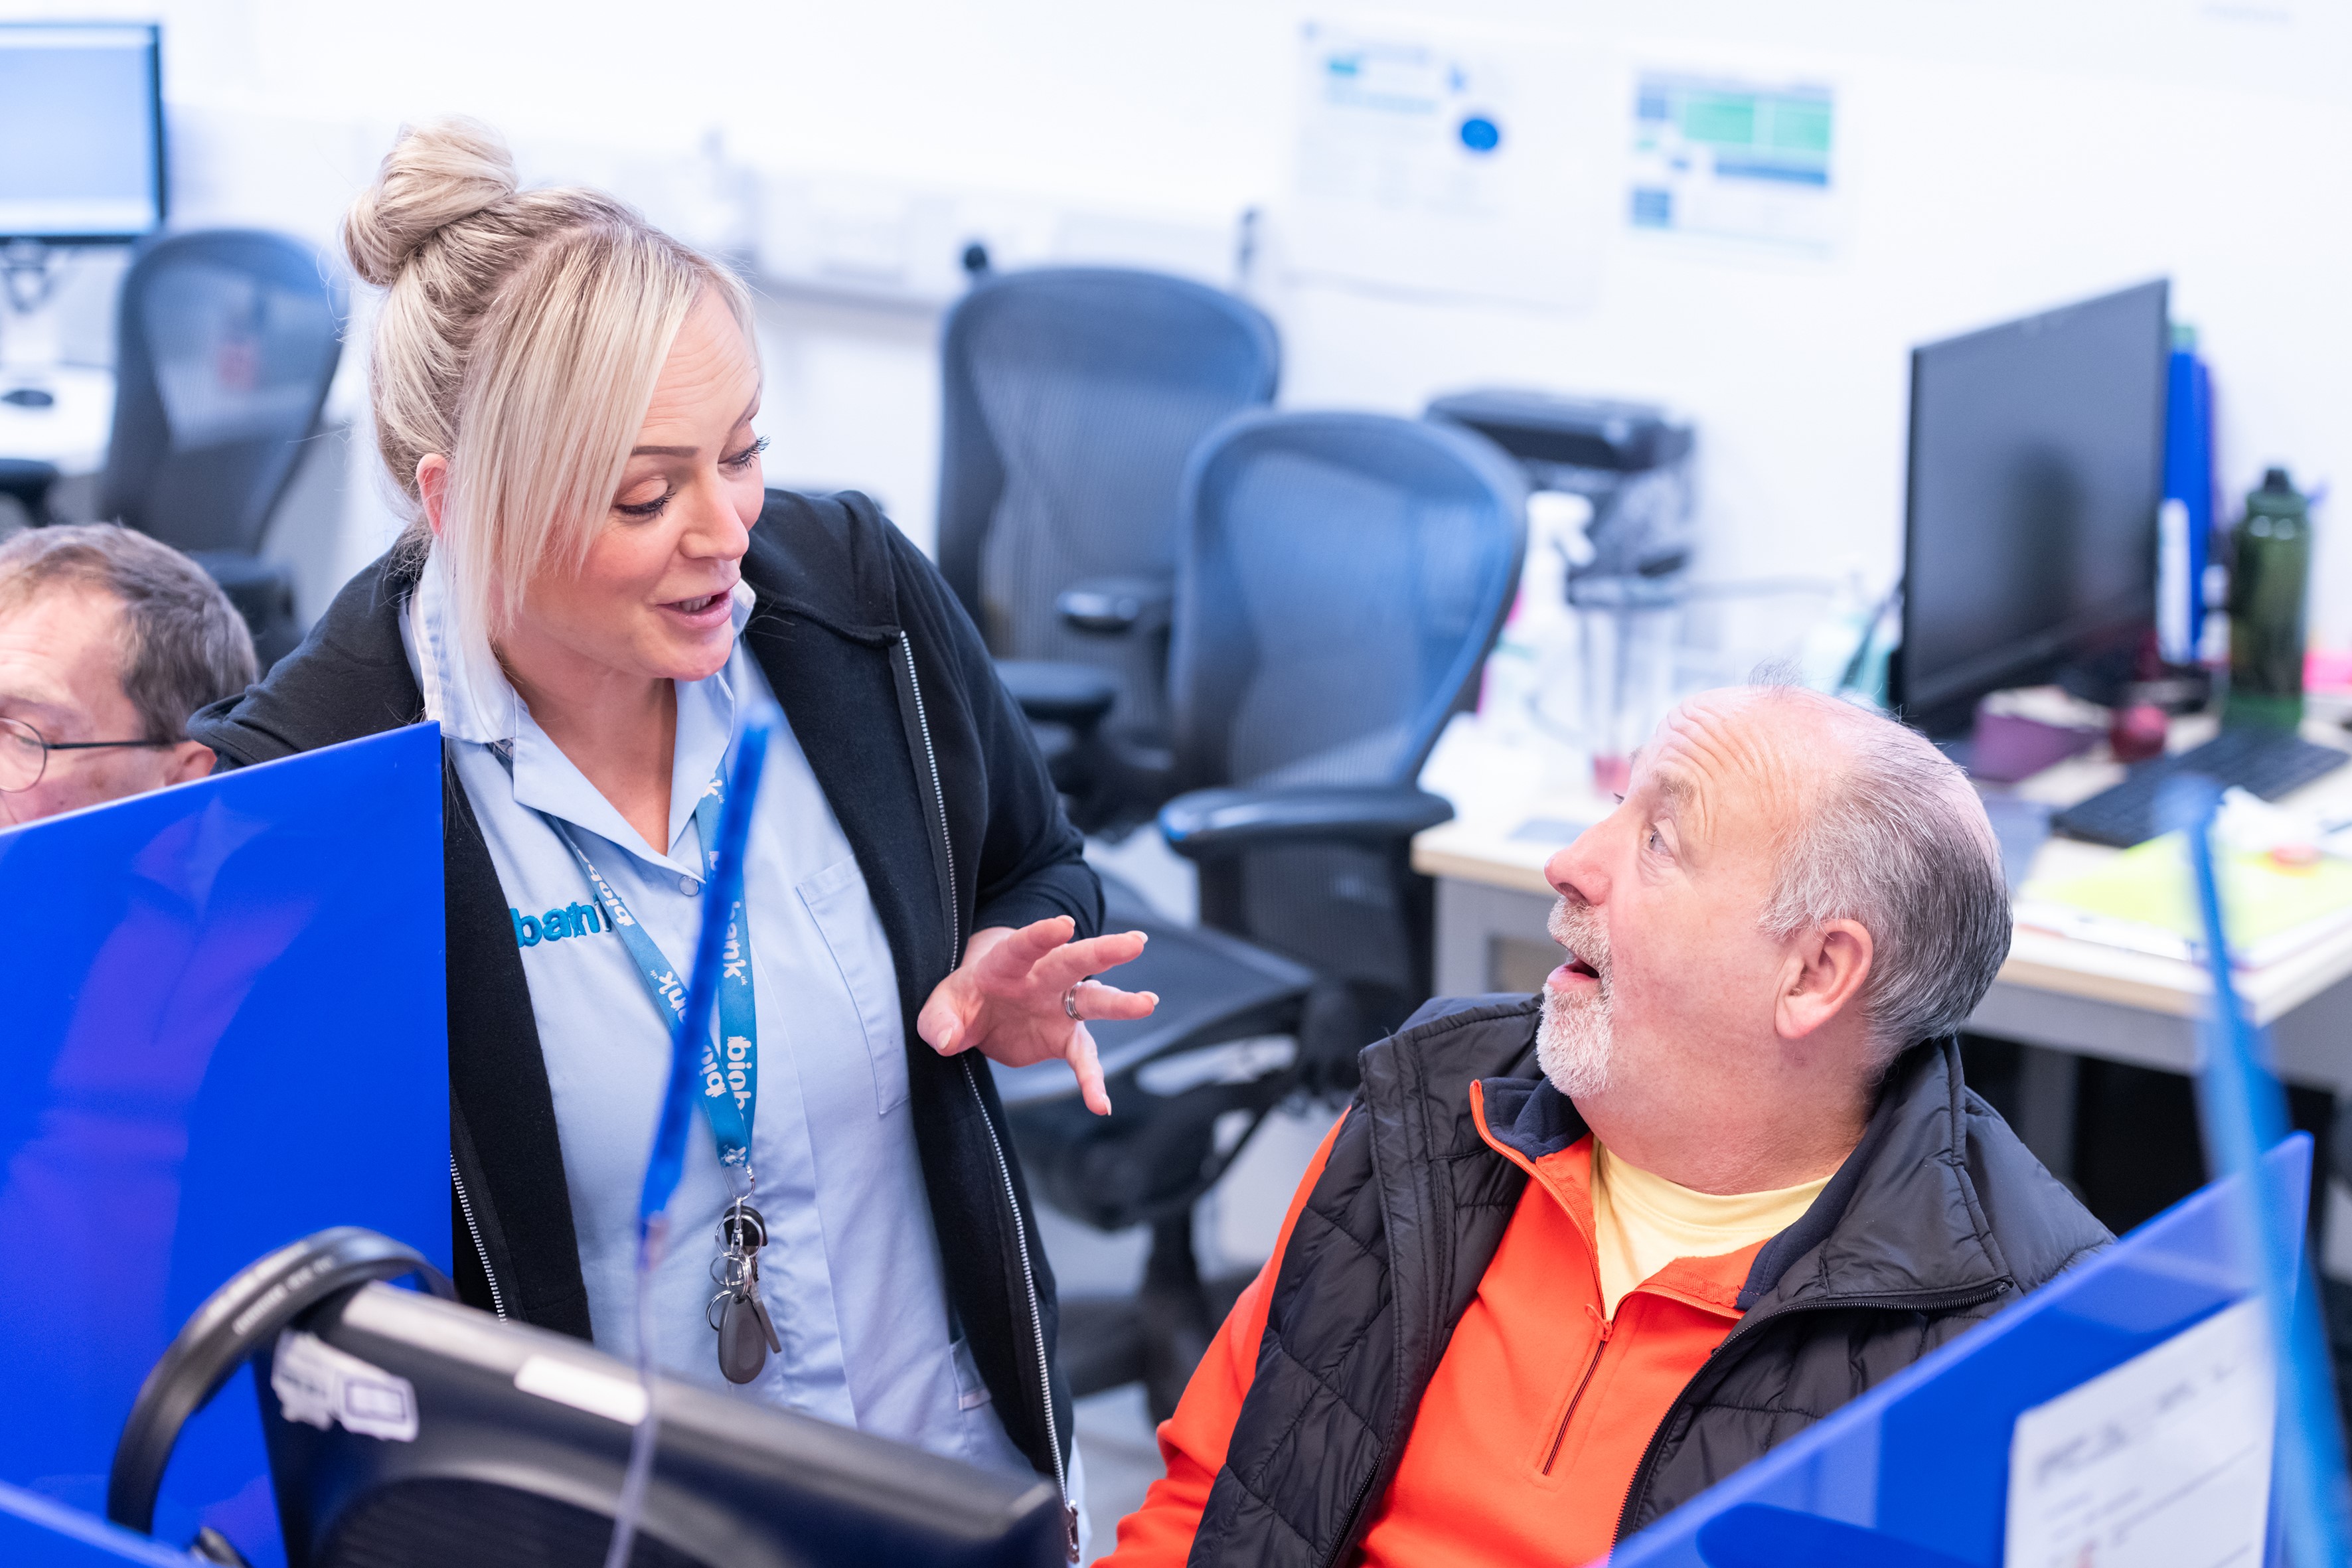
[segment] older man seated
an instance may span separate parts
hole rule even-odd
[[[1120,1529],[1116,1565],[1582,1563],[2112,1239],[1963,1083],[1953,1030],[1971,1013],[2004,959],[2011,931],[1995,837],[1960,773],[1912,731],[1860,710],[1795,688],[1714,692],[1683,704],[1639,756],[1622,807],[1549,861],[1554,934],[1569,953],[1540,995],[1436,1003],[1362,1056],[1363,1087],[1306,1173],[1272,1259],[1237,1302],[1160,1437],[1168,1472]]]
[[[215,584],[190,559],[158,541],[112,524],[28,530],[0,542],[0,828],[206,776],[215,760],[211,749],[188,738],[186,721],[196,708],[239,691],[255,679],[255,655],[248,629]]]

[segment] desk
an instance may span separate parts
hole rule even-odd
[[[41,386],[54,395],[56,402],[47,408],[28,408],[0,401],[0,457],[48,462],[66,479],[94,474],[102,468],[111,432],[116,380],[112,371],[85,366],[56,365],[31,374],[11,367],[0,371],[0,390],[28,384]]]
[[[2200,966],[2021,928],[1998,979],[1969,1021],[1969,1030],[2049,1049],[2027,1052],[2019,1132],[2054,1170],[2072,1166],[2073,1077],[2058,1050],[2187,1074],[2200,1060],[2195,1029],[2210,987]],[[1436,879],[1434,983],[1440,994],[1534,989],[1558,957],[1544,928],[1554,897],[1541,872],[1548,856],[1611,808],[1604,797],[1561,790],[1510,810],[1462,806],[1463,816],[1415,837],[1414,869]],[[2258,1023],[2270,1029],[2279,1069],[2288,1079],[2343,1095],[2352,1092],[2352,928],[2267,968],[2240,976],[2241,993]],[[2076,760],[2024,781],[2013,793],[2051,805],[2072,804],[2116,781],[2123,770],[2112,762]],[[2036,851],[2032,876],[2086,870],[2118,851],[2053,837]],[[2289,795],[2282,805],[2352,814],[2352,765]],[[2352,751],[2352,735],[2333,721],[2306,723],[2307,739]],[[2211,736],[2212,720],[2177,723],[2169,745],[2179,751]]]

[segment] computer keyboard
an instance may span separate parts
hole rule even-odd
[[[2093,842],[2126,848],[2158,835],[2164,827],[2157,819],[2158,795],[2165,781],[2182,774],[2199,773],[2225,786],[2240,787],[2265,800],[2273,800],[2352,760],[2352,753],[2305,741],[2292,732],[2252,727],[2232,727],[2196,748],[2135,765],[2121,783],[2053,816],[2052,830]]]

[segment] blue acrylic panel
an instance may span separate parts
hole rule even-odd
[[[2221,1188],[2210,1185],[2134,1231],[2113,1247],[1894,1377],[1624,1543],[1609,1559],[1613,1568],[1998,1568],[2003,1552],[2011,1435],[2016,1416],[2154,1347],[2253,1290],[2253,1268],[2237,1255]],[[2300,1256],[2311,1159],[2310,1138],[2294,1134],[2263,1160],[2272,1216]]]
[[[0,1480],[100,1515],[113,1446],[142,1377],[193,1310],[230,1275],[268,1250],[331,1225],[364,1225],[411,1244],[446,1269],[450,1255],[440,746],[436,726],[417,726],[0,834]],[[156,1515],[156,1538],[175,1549],[210,1522],[261,1565],[282,1562],[250,1374],[241,1374],[184,1430]]]
[[[0,1483],[0,1561],[15,1568],[118,1568],[126,1563],[151,1568],[190,1568],[192,1558],[39,1494]]]

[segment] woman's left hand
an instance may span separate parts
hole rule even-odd
[[[1056,1058],[1067,1059],[1077,1078],[1086,1105],[1097,1115],[1111,1110],[1095,1046],[1084,1020],[1141,1018],[1155,1010],[1157,994],[1128,992],[1086,977],[1131,961],[1141,953],[1148,939],[1141,931],[1123,931],[1073,942],[1075,921],[1056,916],[1020,929],[989,928],[974,933],[962,963],[935,989],[916,1019],[919,1036],[944,1057],[976,1048],[992,1060],[1017,1068]],[[1077,1016],[1065,1009],[1067,995]]]

